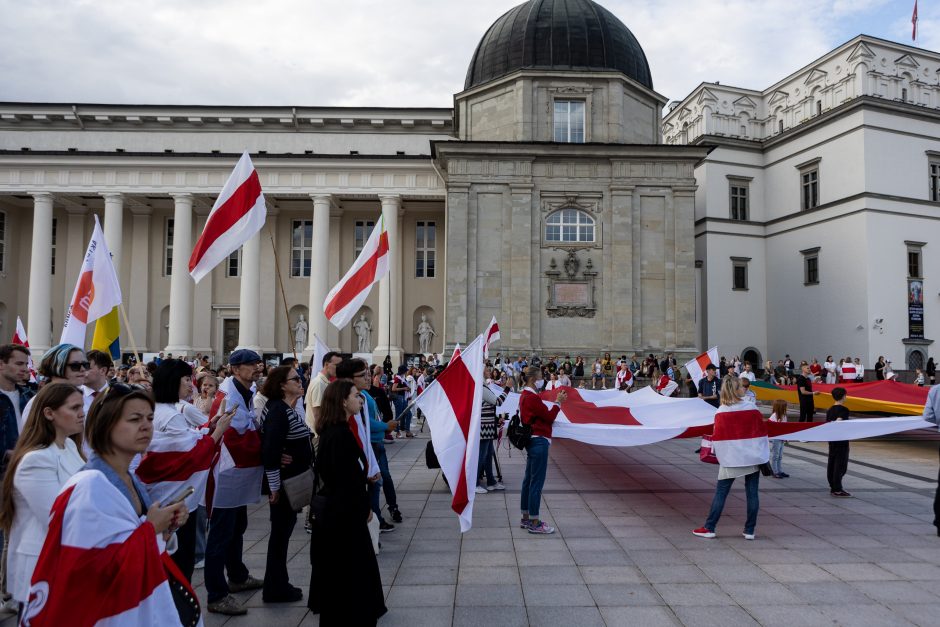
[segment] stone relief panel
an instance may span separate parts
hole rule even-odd
[[[548,269],[545,273],[549,280],[548,287],[548,300],[546,304],[546,312],[549,317],[580,317],[592,318],[596,315],[595,288],[595,280],[598,274],[590,257],[582,270],[577,251],[569,250],[560,267],[553,256]]]

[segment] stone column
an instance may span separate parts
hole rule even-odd
[[[468,300],[468,275],[469,241],[467,230],[469,206],[469,184],[451,184],[447,186],[445,227],[446,231],[445,273],[447,285],[444,341],[443,351],[450,351],[456,343],[464,345],[468,342],[467,322]],[[526,302],[526,308],[531,312],[531,307]],[[512,272],[516,272],[517,268],[513,267]]]
[[[266,316],[259,316],[258,333],[258,344],[263,352],[289,352],[293,348],[286,343],[280,344],[277,340],[277,328],[285,323],[286,315],[284,308],[284,303],[278,282],[274,256],[269,233],[277,233],[278,219],[280,211],[272,202],[268,200],[266,224],[259,233],[259,259],[260,265],[258,303],[265,303]]]
[[[173,255],[171,271],[169,326],[168,331],[168,345],[163,349],[177,357],[190,353],[192,349],[192,317],[193,281],[189,273],[188,265],[193,246],[192,235],[192,216],[193,196],[189,193],[170,194],[174,199],[175,207],[174,214]]]
[[[605,235],[605,243],[609,248],[609,258],[605,263],[607,276],[602,277],[605,287],[605,293],[611,297],[605,304],[604,320],[609,324],[609,346],[616,349],[634,351],[637,347],[633,342],[633,292],[635,276],[632,260],[634,251],[633,232],[633,203],[634,185],[612,185],[610,189],[612,210],[611,225],[611,232]],[[597,237],[601,237],[599,224]]]
[[[31,250],[31,261],[29,271],[28,322],[27,332],[34,355],[41,356],[51,345],[52,340],[50,332],[51,324],[51,253],[53,206],[53,197],[51,193],[41,192],[33,194],[34,204]]]
[[[314,204],[313,218],[309,304],[309,326],[308,345],[304,351],[304,357],[308,358],[313,355],[315,348],[315,335],[323,342],[328,342],[328,322],[323,310],[325,298],[330,289],[329,280],[329,251],[330,209],[335,204],[330,194],[310,194]],[[314,371],[320,368],[315,365]]]
[[[541,277],[533,276],[533,250],[538,251],[540,247],[530,245],[531,237],[525,237],[533,232],[533,212],[531,204],[533,184],[510,185],[511,199],[511,226],[507,230],[507,235],[515,233],[517,239],[514,244],[510,236],[509,253],[509,263],[503,268],[510,276],[510,292],[508,303],[504,304],[504,310],[508,305],[509,315],[504,317],[508,321],[509,331],[506,344],[514,350],[531,351],[532,345],[532,318],[541,316],[542,308],[532,310],[530,294],[534,289],[542,299]]]
[[[402,268],[402,240],[400,227],[401,199],[400,195],[380,195],[383,217],[389,243],[389,274],[380,281],[379,314],[375,324],[378,328],[378,343],[373,352],[376,363],[381,363],[386,355],[390,355],[394,366],[402,363],[404,351],[401,346]]]
[[[104,233],[105,241],[111,254],[113,263],[120,278],[122,268],[121,262],[122,256],[123,224],[123,194],[116,192],[109,192],[100,194],[104,199]]]
[[[138,344],[137,349],[144,352],[152,346],[159,348],[159,335],[152,345],[148,340],[148,322],[153,303],[150,292],[151,252],[151,222],[152,208],[144,203],[131,203],[132,229],[129,266],[128,297],[125,298],[127,311],[133,337]],[[130,349],[130,337],[122,338],[122,346]]]
[[[259,333],[260,287],[261,274],[260,261],[260,230],[243,245],[240,290],[239,317],[239,347],[260,352]]]
[[[216,353],[213,349],[213,322],[212,297],[214,280],[213,278],[214,272],[210,272],[193,286],[193,307],[192,346],[193,352],[220,354],[221,350]],[[203,233],[212,205],[206,199],[196,198],[194,204],[196,233]],[[223,264],[228,263],[226,258]]]

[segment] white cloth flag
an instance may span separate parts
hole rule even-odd
[[[11,343],[23,346],[28,349],[29,345],[28,337],[24,326],[19,316],[17,316],[16,323],[16,329]],[[36,372],[31,354],[27,359],[27,364],[30,374],[30,382],[34,384],[37,380],[36,377]]]
[[[87,325],[109,313],[114,308],[121,304],[122,296],[120,284],[96,214],[93,233],[84,257],[83,262],[70,305],[66,313],[60,343],[67,343],[84,348]]]
[[[328,294],[323,305],[325,315],[338,330],[344,328],[354,317],[368,296],[373,285],[389,273],[389,244],[383,216],[381,216],[379,222],[373,230],[359,255],[350,269]]]
[[[246,150],[242,155],[220,193],[210,212],[203,230],[193,249],[189,263],[189,271],[196,284],[216,266],[243,245],[261,229],[265,223],[267,210],[258,175]]]
[[[686,363],[685,366],[694,385],[698,386],[699,381],[705,376],[705,369],[711,363],[717,367],[719,362],[718,346],[714,346]]]
[[[472,528],[472,514],[479,457],[480,423],[482,395],[485,335],[480,335],[461,351],[459,347],[455,350],[448,365],[417,400],[417,404],[424,414],[430,428],[433,445],[443,473],[449,484],[452,494],[452,508],[458,516],[462,533]]]
[[[323,368],[323,360],[325,356],[330,350],[328,346],[314,332],[314,351],[311,364],[311,377],[315,377],[318,372]]]

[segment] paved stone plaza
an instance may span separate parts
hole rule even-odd
[[[846,487],[856,498],[830,498],[825,480],[825,444],[788,445],[783,464],[791,479],[762,479],[757,541],[747,542],[741,536],[744,508],[742,487],[735,485],[714,541],[693,537],[689,531],[703,522],[713,491],[717,468],[698,462],[693,440],[624,449],[596,447],[559,439],[554,440],[545,497],[545,518],[559,529],[554,536],[532,536],[517,528],[518,491],[523,469],[523,455],[502,449],[499,455],[508,491],[477,496],[473,530],[461,538],[440,473],[424,467],[425,436],[388,445],[405,523],[382,537],[383,551],[379,559],[389,610],[381,626],[508,625],[719,625],[726,627],[741,625],[936,625],[940,614],[940,541],[931,522],[931,506],[937,466],[936,442],[854,442]],[[240,595],[251,607],[247,617],[206,616],[206,625],[317,625],[303,605],[263,605],[260,592]],[[268,527],[266,506],[254,507],[246,540],[246,561],[255,576],[263,575]],[[291,578],[306,590],[309,579],[307,536],[298,525],[292,543]],[[196,572],[197,589],[204,601],[200,570]]]

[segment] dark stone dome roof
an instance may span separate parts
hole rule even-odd
[[[467,73],[465,90],[522,69],[533,69],[583,71],[588,70],[619,71],[652,90],[652,79],[645,54],[631,31],[612,13],[591,0],[530,0],[506,12],[485,33],[474,54]]]

